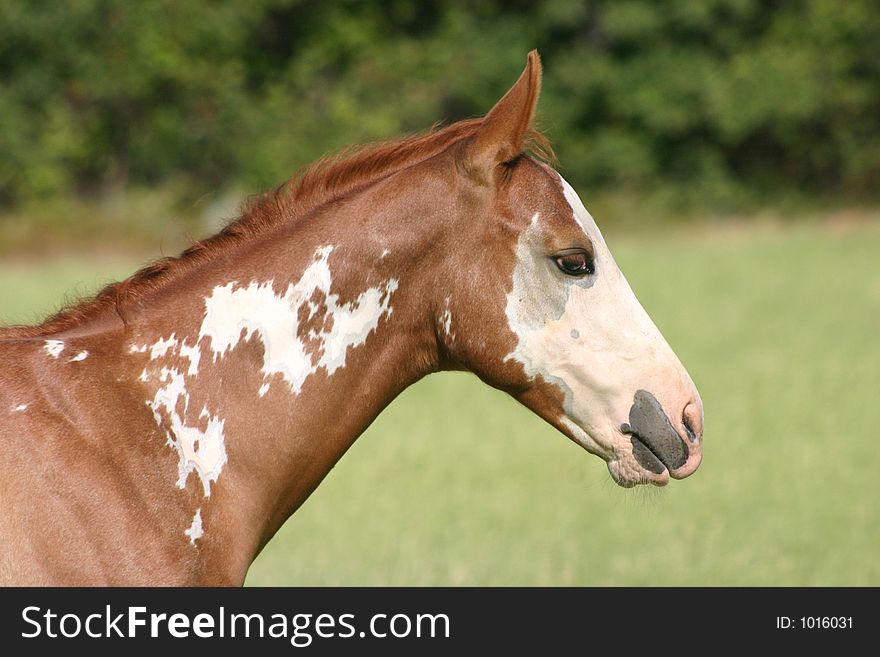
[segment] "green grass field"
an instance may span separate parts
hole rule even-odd
[[[464,374],[438,374],[409,389],[379,418],[255,562],[247,583],[258,585],[880,585],[880,233],[880,223],[836,227],[804,223],[793,227],[725,228],[664,237],[611,236],[610,245],[637,294],[694,378],[705,402],[706,425],[703,467],[691,478],[661,489],[621,490],[612,483],[602,462],[575,446],[510,399]],[[85,291],[138,265],[132,259],[69,258],[55,261],[0,263],[0,320],[29,320],[58,304],[65,290]]]

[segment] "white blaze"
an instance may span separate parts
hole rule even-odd
[[[215,287],[210,297],[206,297],[206,309],[198,340],[208,336],[215,362],[242,342],[255,336],[263,343],[264,351],[262,371],[265,381],[258,393],[265,396],[273,376],[280,375],[295,394],[300,392],[306,379],[320,368],[325,368],[329,376],[345,365],[348,349],[362,345],[384,315],[391,315],[390,299],[398,285],[397,279],[390,279],[380,286],[366,289],[350,304],[340,304],[338,295],[330,292],[332,277],[328,262],[332,246],[326,246],[317,250],[315,258],[297,282],[289,284],[284,294],[276,294],[272,280],[262,283],[252,282],[244,288],[235,282]],[[309,319],[319,310],[312,298],[317,292],[320,296],[319,303],[325,305],[328,325],[301,335],[300,310],[307,307]],[[307,340],[312,346],[312,353],[308,350]]]
[[[593,245],[596,274],[580,278],[564,276],[547,255],[538,213],[534,215],[531,226],[522,233],[518,242],[512,289],[507,297],[506,314],[510,328],[518,338],[517,346],[506,358],[520,362],[529,378],[540,376],[559,387],[564,395],[564,423],[578,442],[590,451],[609,458],[613,456],[616,426],[627,418],[633,395],[637,389],[650,387],[656,375],[668,376],[671,365],[683,372],[678,360],[639,303],[610,253],[598,228],[573,189],[562,179],[564,195],[571,207],[575,219]]]

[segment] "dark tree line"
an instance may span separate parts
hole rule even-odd
[[[680,0],[416,1],[200,0],[39,2],[0,0],[0,204],[68,194],[90,195],[129,185],[181,184],[196,194],[235,182],[254,190],[278,184],[302,164],[343,145],[424,129],[434,123],[483,113],[518,75],[528,50],[537,46],[545,63],[545,82],[540,111],[568,178],[587,188],[644,191],[661,188],[716,204],[731,205],[787,189],[806,194],[877,198],[880,175],[880,8],[871,0]]]

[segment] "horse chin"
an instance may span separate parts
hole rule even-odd
[[[597,437],[584,429],[580,424],[566,417],[559,428],[572,440],[587,451],[606,461],[609,472],[615,483],[624,488],[630,488],[640,485],[664,486],[670,482],[671,474],[664,464],[655,456],[652,461],[646,461],[653,469],[643,466],[637,459],[633,452],[633,444],[630,437],[618,432],[604,440],[597,439]]]
[[[611,459],[607,464],[610,475],[616,484],[624,488],[630,488],[640,485],[651,485],[661,487],[667,485],[670,480],[669,470],[663,465],[661,473],[648,470],[637,463],[633,457],[624,457]]]

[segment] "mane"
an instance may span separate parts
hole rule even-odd
[[[300,221],[324,206],[365,188],[399,171],[426,161],[475,134],[484,119],[476,118],[457,122],[447,127],[394,140],[351,147],[307,165],[274,190],[255,197],[246,204],[240,217],[227,224],[220,232],[203,240],[196,241],[178,256],[161,258],[140,269],[127,279],[108,285],[91,298],[71,304],[38,325],[0,327],[0,339],[22,339],[43,337],[75,328],[109,312],[115,312],[125,324],[125,307],[235,246],[264,234],[281,224]],[[554,160],[555,156],[546,137],[539,131],[531,129],[526,134],[526,149],[541,160]]]

